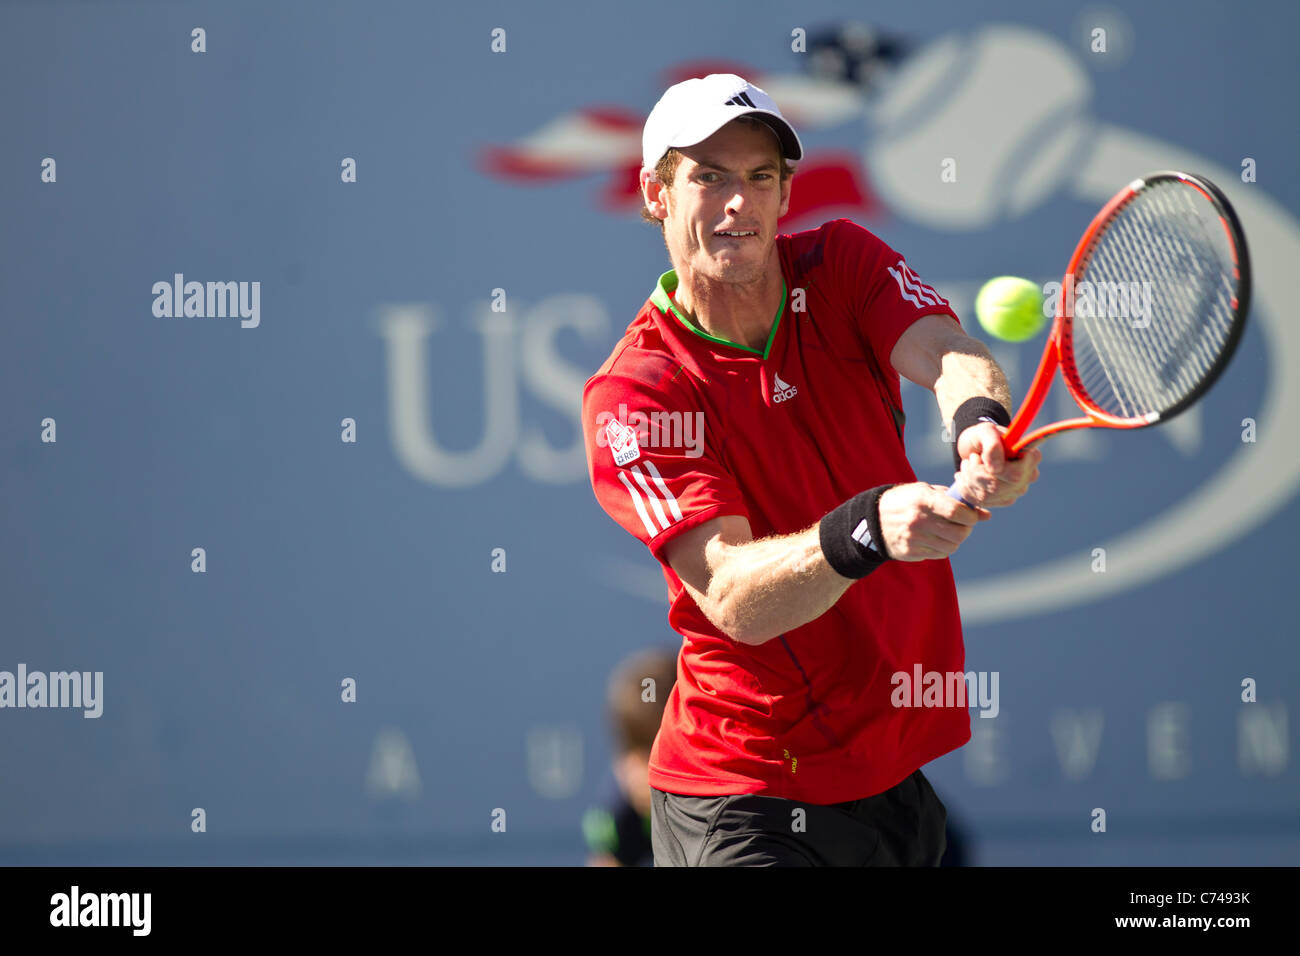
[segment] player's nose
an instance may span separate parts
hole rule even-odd
[[[735,189],[727,203],[726,207],[729,212],[735,212],[743,209],[746,205],[748,201],[750,188],[748,185],[740,185]]]

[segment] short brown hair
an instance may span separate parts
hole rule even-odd
[[[675,174],[683,155],[677,148],[669,148],[655,166],[655,179],[669,189],[673,184]],[[792,177],[796,170],[782,153],[780,157],[780,180],[784,182]],[[643,203],[640,213],[642,220],[658,225],[662,231],[664,221],[653,214]],[[768,125],[752,116],[742,116],[733,121],[748,125],[755,124]]]
[[[676,654],[666,649],[650,649],[635,654],[623,661],[611,676],[607,688],[607,705],[617,752],[650,751],[659,728],[667,698],[676,681]],[[654,700],[643,699],[649,689],[643,683],[646,678],[653,679]]]

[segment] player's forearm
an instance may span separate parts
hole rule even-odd
[[[944,422],[951,422],[958,407],[969,398],[980,396],[988,397],[998,401],[1011,413],[1011,395],[1006,377],[985,345],[974,338],[963,336],[943,355],[940,373],[935,382],[934,391]]]
[[[708,561],[715,569],[709,588],[709,600],[714,610],[715,623],[727,634],[741,643],[760,644],[820,617],[839,599],[853,581],[838,574],[827,562],[820,545],[818,525],[792,535],[766,538],[739,545],[714,544]]]

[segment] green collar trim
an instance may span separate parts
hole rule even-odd
[[[674,315],[683,326],[695,334],[713,343],[737,349],[767,358],[776,335],[780,320],[785,310],[788,289],[782,276],[782,296],[764,348],[762,351],[714,336],[704,331],[686,319],[680,312],[670,295],[677,288],[678,280],[675,270],[669,270],[661,275],[657,285],[651,296],[651,301],[662,313]]]

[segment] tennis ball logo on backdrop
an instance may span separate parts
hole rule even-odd
[[[1253,159],[1244,175],[1145,134],[1108,124],[1091,115],[1092,81],[1080,61],[1091,49],[1085,42],[1073,49],[1051,34],[1023,27],[995,24],[967,34],[943,35],[904,59],[903,45],[877,33],[866,42],[843,43],[844,29],[810,44],[810,74],[755,70],[738,63],[685,64],[646,86],[656,94],[672,82],[712,72],[737,72],[767,90],[804,137],[808,152],[798,168],[785,230],[817,225],[831,211],[869,217],[880,210],[937,232],[970,234],[1011,223],[1053,198],[1065,197],[1092,211],[1137,174],[1170,167],[1195,170],[1223,186],[1243,222],[1255,259],[1252,322],[1266,337],[1266,391],[1258,407],[1241,410],[1258,427],[1253,444],[1244,445],[1182,500],[1170,502],[1144,524],[1103,543],[1110,567],[1123,573],[1096,574],[1074,553],[987,579],[959,582],[963,620],[975,624],[1029,616],[1101,599],[1168,575],[1246,536],[1285,504],[1300,486],[1300,457],[1292,453],[1289,430],[1268,426],[1300,418],[1300,380],[1282,371],[1300,361],[1300,324],[1286,322],[1289,264],[1300,259],[1300,221],[1261,191]],[[602,106],[577,110],[484,155],[481,165],[489,174],[516,182],[547,183],[601,171],[610,175],[600,201],[607,210],[632,213],[641,207],[637,183],[643,111]],[[575,417],[585,372],[559,363],[534,363],[530,387],[552,394],[570,389],[563,406]],[[816,149],[817,131],[855,122],[867,127],[860,155]],[[390,384],[396,432],[427,416],[426,406],[408,407],[417,390]],[[1190,412],[1160,430],[1177,447],[1194,449],[1200,441],[1196,417]],[[664,585],[656,568],[629,591],[662,602]],[[1144,290],[1127,290],[1127,304],[1137,324],[1149,313]],[[487,391],[489,403],[515,400],[514,384],[501,378]],[[467,485],[484,480],[505,464],[502,456],[492,470],[455,472]],[[430,460],[395,434],[399,458]],[[946,291],[976,283],[935,281],[953,303],[972,299]],[[1067,460],[1071,443],[1089,438],[1056,438],[1057,460]],[[397,383],[399,365],[414,361],[390,352],[390,383]],[[1061,248],[1059,263],[1043,260],[1035,270],[1062,269],[1070,249]],[[447,473],[411,467],[413,472],[439,484]],[[580,481],[579,466],[565,479],[555,467],[549,480]],[[520,457],[521,468],[533,478],[538,467]]]
[[[1092,83],[1073,52],[1052,35],[1018,27],[992,26],[969,37],[949,36],[936,41],[902,65],[884,97],[867,109],[869,132],[864,155],[874,186],[894,213],[938,230],[960,232],[986,228],[1025,214],[1059,192],[1094,208],[1136,174],[1172,166],[1195,169],[1223,185],[1242,220],[1256,257],[1253,318],[1267,338],[1267,390],[1253,420],[1278,423],[1300,416],[1300,385],[1282,371],[1300,359],[1300,330],[1284,322],[1287,266],[1300,252],[1300,225],[1292,214],[1230,170],[1147,135],[1105,124],[1087,113]],[[1282,507],[1300,487],[1300,457],[1292,454],[1282,430],[1262,428],[1257,441],[1234,454],[1198,488],[1140,526],[1103,543],[1111,565],[1124,573],[1093,574],[1089,563],[1071,555],[989,579],[959,582],[963,620],[970,624],[1008,620],[1098,600],[1164,577],[1245,536]],[[1151,313],[1146,289],[1135,307],[1130,289],[1127,304],[1138,329]],[[937,189],[940,157],[957,157],[957,175]],[[1107,291],[1106,309],[1122,307]]]

